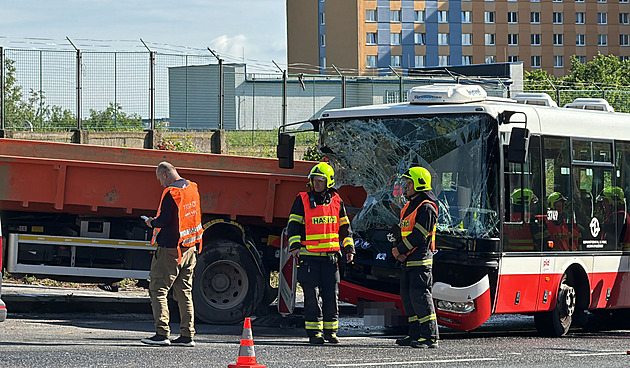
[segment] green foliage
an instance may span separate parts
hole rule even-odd
[[[143,127],[141,117],[137,114],[126,114],[120,104],[110,102],[108,106],[105,110],[98,110],[90,109],[90,117],[84,121],[83,126],[87,129],[103,130],[115,128],[140,129]]]
[[[169,137],[159,141],[156,148],[161,150],[165,150],[185,152],[197,152],[197,150],[190,138],[186,137],[186,138],[180,140],[176,139],[173,139]]]
[[[309,146],[305,152],[302,159],[304,160],[311,161],[321,161],[324,157],[319,151],[316,144],[312,144],[314,145]]]

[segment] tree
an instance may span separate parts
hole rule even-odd
[[[90,116],[83,124],[86,129],[111,129],[122,128],[126,129],[131,128],[143,128],[142,117],[135,113],[131,114],[126,114],[120,104],[110,102],[108,106],[105,110],[98,110],[90,109]]]

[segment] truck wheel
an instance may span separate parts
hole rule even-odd
[[[195,270],[193,285],[193,297],[196,316],[203,322],[217,324],[230,324],[237,323],[252,315],[260,303],[264,292],[264,280],[259,272],[257,264],[247,249],[243,246],[228,240],[214,240],[208,244],[204,244],[204,249],[198,260]]]
[[[565,273],[562,278],[559,287],[556,305],[554,309],[548,312],[543,312],[535,314],[535,324],[538,331],[544,336],[559,337],[564,335],[569,331],[576,309],[577,296],[571,276]]]

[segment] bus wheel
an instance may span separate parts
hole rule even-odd
[[[569,275],[564,274],[561,280],[555,308],[548,312],[543,312],[535,314],[535,324],[537,329],[542,335],[555,337],[559,337],[564,335],[568,332],[571,325],[576,308],[577,297],[575,289],[573,285],[572,279]]]
[[[204,245],[203,252],[199,256],[194,276],[193,287],[193,297],[196,317],[207,323],[220,324],[230,324],[237,323],[252,315],[260,303],[264,290],[264,278],[260,275],[256,262],[246,248],[241,245],[228,240],[214,240]]]

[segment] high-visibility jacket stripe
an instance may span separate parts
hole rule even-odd
[[[305,213],[304,220],[305,238],[302,244],[309,252],[335,252],[340,250],[339,240],[338,238],[340,223],[339,215],[341,208],[341,199],[337,193],[332,193],[330,204],[314,206],[316,207],[311,209],[309,195],[306,191],[300,193]]]
[[[408,266],[428,266],[433,264],[433,259],[431,258],[429,259],[422,260],[416,261],[406,261],[405,265]]]

